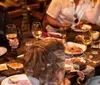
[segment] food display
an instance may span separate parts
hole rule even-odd
[[[80,57],[74,57],[73,59],[72,57],[73,66],[75,70],[80,69],[78,70],[82,70],[86,68],[86,60],[84,58]]]
[[[18,62],[10,62],[6,64],[8,65],[7,66],[15,70],[23,68],[23,64]]]

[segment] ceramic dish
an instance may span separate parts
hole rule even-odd
[[[81,28],[76,28],[75,25],[72,25],[71,29],[72,27],[72,31],[73,30],[77,32],[87,32],[90,28],[91,30],[91,26],[89,25],[84,24]]]
[[[18,74],[20,75],[15,75],[5,78],[1,83],[1,85],[21,85],[21,84],[15,83],[12,84],[8,81],[12,79],[14,83],[14,80],[15,81],[20,82],[18,81],[22,81],[22,84],[22,85],[35,85],[39,85],[39,80],[35,78],[26,76],[26,74]],[[24,84],[23,80],[24,81],[28,81],[28,83],[31,83],[29,84],[24,83],[26,84]],[[14,79],[13,80],[13,78],[14,78]],[[16,78],[16,79],[15,80],[15,78]]]
[[[68,42],[64,45],[65,47],[65,53],[74,55],[75,54],[81,54],[86,51],[87,48],[88,47],[82,44],[72,42]]]

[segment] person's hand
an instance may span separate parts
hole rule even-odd
[[[13,49],[18,48],[19,44],[19,42],[17,38],[13,39],[15,40],[9,40],[9,46],[10,44],[11,48],[15,48]]]
[[[61,85],[71,85],[71,83],[69,79],[67,77],[66,79],[65,77],[64,82],[61,83]]]
[[[62,25],[62,27],[65,27],[66,29],[70,27],[71,27],[72,24],[69,22],[63,22]]]
[[[77,74],[82,78],[86,77],[85,76],[83,72],[82,71],[78,71]]]

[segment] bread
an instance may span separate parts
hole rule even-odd
[[[0,71],[7,70],[8,69],[6,64],[0,64]]]
[[[13,69],[14,69],[14,70],[23,68],[23,64],[16,62],[9,62],[11,63],[7,63],[7,67],[8,66]]]

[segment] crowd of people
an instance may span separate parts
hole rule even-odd
[[[41,78],[45,80],[42,83],[41,81],[41,85],[45,85],[46,81],[46,80],[49,82],[56,83],[56,79],[59,79],[60,82],[60,78],[62,80],[61,78],[63,75],[64,74],[60,75],[61,74],[55,72],[58,72],[63,69],[64,69],[64,61],[65,59],[64,46],[62,42],[55,39],[48,39],[44,40],[41,40],[37,42],[36,42],[30,47],[30,51],[27,51],[24,58],[25,62],[25,68],[27,69],[26,71],[26,74],[30,74],[29,72],[31,71],[27,71],[28,69],[29,70],[33,71],[33,75],[31,75],[39,79]],[[66,85],[71,85],[68,82],[69,82],[69,80]],[[48,77],[49,75],[50,77],[47,78],[47,74],[49,73]],[[48,80],[47,80],[48,78],[50,79]]]
[[[25,54],[24,59],[25,73],[30,76],[30,75],[40,80],[40,85],[71,85],[72,82],[70,81],[69,77],[66,76],[69,76],[65,74],[65,60],[66,58],[70,58],[65,52],[65,48],[63,42],[54,38],[48,38],[46,39],[40,40],[36,42],[33,43],[32,46],[30,46]],[[92,74],[90,73],[94,71],[94,68],[90,66],[88,67],[90,68],[83,71],[78,71],[77,74],[80,78],[85,78],[85,75]],[[93,75],[89,75],[90,77]]]
[[[31,69],[33,74],[31,76],[38,78],[38,79],[43,78],[46,80],[47,78],[46,74],[52,75],[53,76],[49,79],[52,80],[49,82],[57,83],[58,81],[62,81],[64,76],[63,77],[64,65],[64,61],[66,56],[64,52],[64,47],[62,42],[58,40],[54,39],[48,39],[46,40],[42,40],[35,42],[34,43],[30,48],[25,54],[24,61],[25,69]],[[46,28],[47,31],[59,32],[60,30],[60,28],[62,28],[66,27],[67,28],[65,29],[70,28],[71,25],[78,23],[80,23],[82,19],[85,20],[86,20],[92,23],[98,24],[99,21],[97,21],[100,14],[99,9],[100,11],[100,0],[97,0],[95,7],[92,6],[92,2],[89,0],[52,0],[46,13],[47,15],[47,17],[46,18],[49,24]],[[19,44],[19,40],[16,38],[13,42],[7,41],[5,34],[6,34],[6,26],[7,24],[11,24],[13,23],[11,19],[10,19],[6,10],[6,7],[10,5],[4,5],[10,0],[0,0],[0,35],[4,35],[4,37],[2,39],[0,36],[0,46],[9,45],[9,46],[18,48]],[[71,85],[71,83],[69,79],[67,78],[66,77],[65,82],[62,82],[61,85]],[[84,73],[82,72],[78,72],[79,76],[84,76]],[[45,81],[39,83],[41,83],[41,85],[43,85],[47,82]],[[9,43],[4,43],[4,42],[8,42]],[[27,72],[26,72],[27,74],[29,73]],[[15,6],[14,3],[13,5]],[[57,85],[56,83],[55,85]]]

